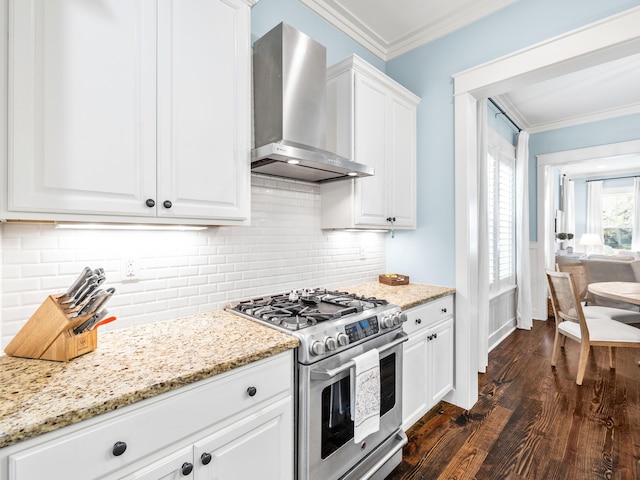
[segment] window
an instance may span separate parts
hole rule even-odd
[[[602,223],[605,245],[617,250],[630,250],[632,245],[632,240],[634,209],[634,196],[632,187],[621,187],[617,188],[604,188],[602,195]]]
[[[488,170],[488,212],[489,276],[490,292],[496,292],[511,286],[515,286],[516,281],[515,276],[515,148],[495,132],[490,131],[489,140],[489,150],[487,166]]]

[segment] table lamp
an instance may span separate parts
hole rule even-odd
[[[586,247],[586,252],[589,253],[593,252],[594,245],[595,246],[603,245],[601,240],[600,235],[592,233],[584,233],[580,239],[579,244]]]

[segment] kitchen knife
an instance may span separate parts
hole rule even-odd
[[[73,330],[73,334],[78,334],[83,332],[91,328],[95,325],[107,315],[108,311],[105,309],[98,313],[95,314],[86,320]]]
[[[115,288],[111,287],[104,291],[104,295],[100,295],[99,299],[92,304],[85,314],[94,314],[99,311],[100,311],[113,295],[115,292]]]
[[[110,323],[116,320],[118,318],[114,316],[112,316],[100,321],[94,325],[91,329],[97,329],[99,326],[104,325],[108,323]]]
[[[97,311],[102,304],[104,299],[108,295],[106,291],[101,289],[97,289],[99,290],[94,291],[85,303],[83,307],[73,316],[78,317],[94,313]]]
[[[93,281],[89,283],[81,293],[75,303],[75,307],[78,307],[83,304],[98,287],[99,286],[98,281]]]
[[[78,289],[73,297],[62,302],[59,303],[62,305],[67,305],[72,304],[69,306],[64,307],[66,308],[72,308],[78,305],[79,301],[81,297],[86,291],[89,285],[94,282],[97,282],[98,276],[92,274],[85,278],[84,283]]]
[[[77,292],[80,287],[84,284],[86,279],[92,272],[89,267],[85,267],[80,274],[76,279],[71,285],[65,294],[64,294],[59,298],[69,298],[74,296]]]
[[[101,284],[106,280],[106,276],[103,268],[98,268],[93,271],[93,274],[97,276],[98,278],[98,283]]]

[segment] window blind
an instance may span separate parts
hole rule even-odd
[[[495,292],[515,284],[515,148],[502,139],[496,139],[494,135],[490,135],[488,160],[487,164],[488,194],[488,215],[489,273],[490,291]]]

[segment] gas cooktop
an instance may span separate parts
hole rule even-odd
[[[334,320],[380,306],[387,305],[387,301],[374,298],[366,298],[343,292],[331,291],[324,289],[304,289],[297,291],[243,301],[232,306],[232,310],[263,321],[292,331],[310,327],[319,323]]]
[[[330,355],[398,328],[406,318],[398,306],[373,297],[362,297],[351,293],[321,289],[302,289],[280,294],[241,301],[226,307],[229,311],[298,337],[301,343],[299,357],[304,361]]]

